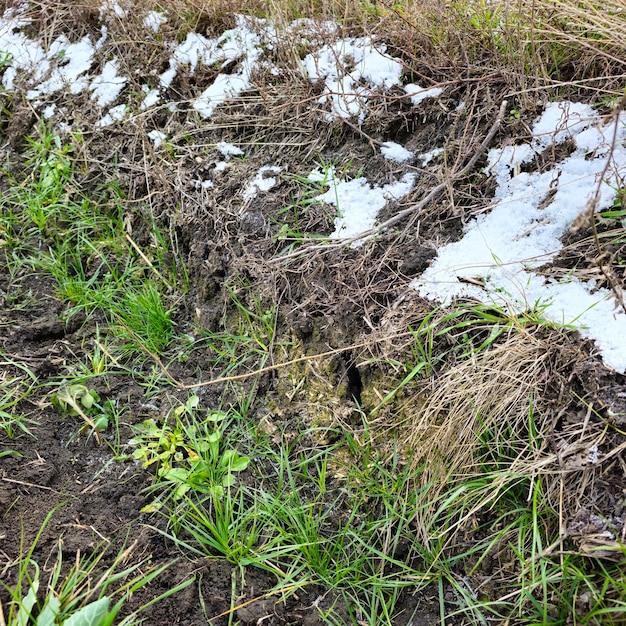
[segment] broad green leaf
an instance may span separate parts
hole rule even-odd
[[[168,472],[158,473],[163,477],[168,480],[175,482],[182,482],[186,481],[189,475],[189,471],[183,468],[172,468],[167,471]]]
[[[230,471],[234,472],[238,472],[243,471],[247,468],[250,462],[250,458],[243,456],[237,456],[237,458],[232,461],[229,466]]]
[[[110,601],[107,596],[93,602],[82,608],[63,622],[63,626],[99,626],[108,617]]]
[[[43,609],[39,615],[36,622],[36,626],[55,626],[56,620],[60,613],[60,602],[57,596],[51,592],[46,601],[46,603]]]
[[[227,416],[227,414],[221,411],[214,410],[209,412],[206,419],[206,420],[210,422],[216,423],[224,420]]]
[[[190,396],[185,405],[186,409],[190,412],[199,405],[199,396],[195,395]]]
[[[39,582],[36,578],[32,583],[28,593],[21,602],[17,618],[19,626],[27,626],[30,621],[30,614],[37,600],[37,593],[39,586]]]

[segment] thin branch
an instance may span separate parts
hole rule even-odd
[[[426,206],[437,198],[450,184],[464,177],[470,172],[489,145],[499,128],[504,117],[508,101],[503,100],[496,118],[489,131],[472,157],[460,170],[452,172],[448,180],[432,188],[426,196],[416,204],[404,209],[387,220],[373,227],[348,238],[342,239],[334,243],[328,243],[318,244],[302,248],[289,254],[278,257],[272,260],[273,263],[281,262],[317,251],[329,251],[347,246],[359,240],[376,235],[400,221],[407,216],[423,210]]]
[[[604,167],[599,178],[595,193],[589,201],[587,205],[587,215],[598,257],[598,266],[608,283],[618,306],[626,313],[626,305],[621,288],[617,283],[614,276],[606,269],[602,259],[604,255],[599,238],[595,217],[596,211],[601,198],[601,189],[602,185],[605,181],[606,176],[616,145],[621,112],[626,105],[626,95],[624,95],[614,110],[613,115],[615,121],[611,143]]]

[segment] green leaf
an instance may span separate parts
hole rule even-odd
[[[45,605],[38,617],[36,622],[36,626],[55,626],[56,620],[60,613],[60,601],[56,595],[52,592],[50,592]]]
[[[250,458],[243,456],[237,456],[237,458],[230,463],[229,468],[231,472],[237,472],[244,471],[248,466],[250,462]]]
[[[159,470],[159,475],[160,475],[167,480],[174,482],[184,482],[188,479],[189,471],[183,468],[172,468],[167,471],[162,473]]]
[[[199,405],[199,398],[198,396],[194,394],[195,395],[190,396],[185,405],[186,408],[188,412],[190,412]]]
[[[146,505],[140,509],[140,513],[151,513],[159,511],[162,507],[163,503],[156,501],[153,502]]]
[[[206,420],[210,422],[217,423],[223,420],[228,417],[227,413],[221,412],[223,411],[213,410],[208,413]]]
[[[221,483],[223,487],[230,487],[234,485],[235,481],[233,474],[229,473],[222,478],[222,479]]]
[[[109,423],[108,416],[104,414],[102,414],[95,419],[94,422],[95,425],[99,430],[104,431],[108,428]]]
[[[63,626],[98,626],[103,623],[109,614],[109,609],[110,601],[106,596],[85,606],[71,616],[63,622]]]
[[[20,605],[17,621],[19,626],[27,626],[30,621],[30,615],[33,608],[37,601],[37,593],[39,586],[39,582],[36,578],[32,583],[29,591],[22,601]]]
[[[87,410],[91,409],[94,403],[94,399],[92,395],[90,393],[86,393],[80,397],[80,401],[84,408]]]
[[[241,456],[233,449],[229,449],[224,452],[219,462],[220,467],[226,468],[230,471],[242,471],[246,469],[250,461],[248,457]]]

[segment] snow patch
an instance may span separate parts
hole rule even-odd
[[[416,84],[408,84],[404,86],[405,92],[411,96],[411,101],[414,106],[419,105],[425,98],[438,98],[444,90],[440,88],[423,88]]]
[[[413,153],[402,146],[392,141],[388,141],[383,143],[381,148],[381,152],[385,159],[401,163],[405,162],[413,158]]]
[[[401,84],[402,65],[399,61],[385,54],[386,49],[384,45],[374,46],[370,37],[342,39],[331,45],[324,45],[321,49],[307,55],[302,62],[307,75],[315,83],[320,81],[324,82],[326,88],[324,93],[317,101],[322,104],[330,104],[331,112],[329,120],[339,117],[348,118],[355,117],[362,121],[366,116],[367,99],[376,93],[374,89],[387,89]]]
[[[329,187],[328,191],[317,196],[316,200],[336,206],[338,214],[334,221],[335,229],[329,237],[334,238],[350,238],[373,227],[379,212],[389,201],[398,199],[410,192],[414,185],[416,177],[411,173],[405,174],[399,181],[381,186],[373,186],[369,184],[366,178],[362,177],[348,181],[342,180],[336,176],[335,168],[331,167],[322,172],[318,169],[312,171],[307,178],[313,182],[325,182]],[[352,243],[352,247],[359,247],[365,240],[358,240]]]
[[[143,23],[144,27],[148,30],[150,30],[156,33],[160,30],[161,25],[167,22],[167,17],[162,13],[158,11],[153,10],[148,12],[144,18]]]
[[[113,102],[118,96],[127,82],[127,79],[118,75],[117,58],[106,62],[100,75],[95,77],[91,82],[89,89],[93,92],[91,97],[100,107],[104,107]]]
[[[280,174],[281,168],[277,166],[264,166],[259,169],[255,178],[251,181],[243,192],[244,200],[246,202],[252,199],[260,192],[267,192],[277,184],[277,179],[269,174]]]
[[[469,297],[497,304],[518,312],[538,307],[545,318],[560,324],[575,325],[584,336],[594,339],[608,366],[626,372],[626,315],[616,310],[611,292],[596,285],[595,281],[582,282],[574,278],[558,281],[535,274],[534,269],[554,259],[562,247],[560,239],[578,216],[586,210],[588,201],[595,193],[615,129],[615,122],[605,124],[592,108],[586,105],[562,102],[549,104],[533,127],[533,137],[525,144],[494,149],[488,153],[488,171],[497,178],[496,204],[489,213],[482,214],[469,223],[461,240],[441,248],[434,262],[413,285],[422,296],[444,302],[456,297]],[[617,141],[612,156],[612,165],[601,184],[597,210],[604,210],[612,205],[619,183],[626,175],[626,115],[622,114],[617,129]],[[540,151],[570,138],[574,143],[574,151],[548,171],[520,172],[520,165],[531,162]],[[475,283],[477,278],[485,285],[481,287]]]

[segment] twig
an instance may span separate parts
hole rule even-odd
[[[384,146],[385,143],[371,137],[367,134],[360,128],[345,118],[342,118],[342,121],[369,142],[373,150],[376,151],[376,146],[380,147]]]
[[[498,130],[504,117],[508,101],[503,100],[496,118],[492,126],[479,147],[466,165],[459,170],[451,174],[448,180],[432,188],[426,196],[416,204],[405,209],[378,225],[348,238],[342,239],[336,243],[328,244],[318,244],[302,248],[291,253],[272,259],[272,263],[282,262],[312,252],[320,250],[327,251],[347,246],[357,241],[377,234],[395,224],[407,216],[420,211],[442,193],[448,187],[451,182],[455,182],[469,173],[490,143]]]
[[[144,350],[149,357],[153,359],[156,364],[175,387],[185,390],[199,388],[234,381],[242,380],[269,372],[274,371],[297,364],[331,356],[371,345],[384,340],[396,339],[408,336],[412,334],[409,330],[397,334],[384,336],[377,340],[374,339],[312,355],[308,355],[280,363],[278,363],[260,368],[253,371],[231,376],[218,377],[204,382],[184,384],[172,376],[158,356],[144,347]]]
[[[321,353],[301,357],[261,368],[247,373],[231,376],[221,377],[200,383],[190,384],[176,384],[181,389],[194,389],[221,383],[241,380],[301,363],[342,353],[371,345],[377,340],[369,340],[357,344],[353,344],[342,348],[338,348]],[[411,335],[410,331],[395,334],[395,335],[382,337],[379,341],[399,338]],[[171,380],[176,380],[169,374],[167,374]]]
[[[310,583],[307,582],[303,583],[299,583],[288,586],[288,587],[276,589],[246,601],[223,612],[209,619],[207,623],[212,624],[214,620],[233,614],[236,611],[257,602],[271,597],[280,593],[290,592],[294,590],[299,589]],[[261,623],[260,619],[257,623]]]
[[[51,491],[55,493],[59,493],[54,489],[49,487],[28,482],[4,477],[2,479],[3,481],[12,483],[28,487],[31,487],[39,489]]]
[[[605,181],[605,177],[615,150],[620,120],[620,114],[626,105],[626,94],[621,99],[618,106],[616,106],[613,115],[615,121],[611,143],[604,167],[599,178],[594,196],[590,199],[587,205],[587,215],[598,256],[598,266],[608,283],[618,306],[626,313],[626,303],[624,299],[622,291],[615,279],[606,268],[601,258],[604,256],[599,239],[595,217],[596,210],[601,198],[601,189],[602,185]]]

